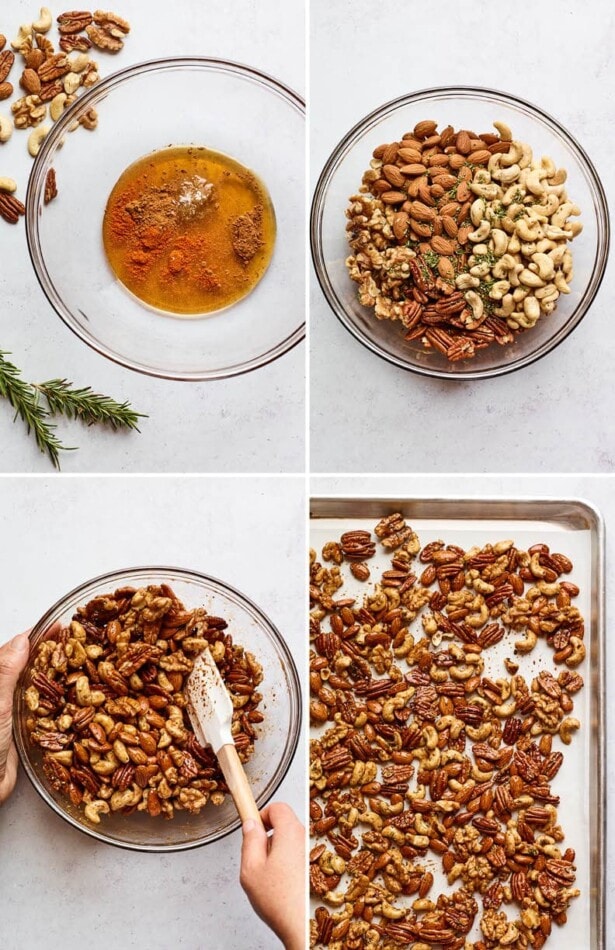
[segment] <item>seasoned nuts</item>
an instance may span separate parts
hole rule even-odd
[[[232,732],[242,762],[251,755],[262,715],[257,708],[262,696],[257,690],[263,671],[254,657],[231,639],[224,619],[208,615],[204,609],[186,610],[167,585],[152,586],[142,589],[122,588],[109,595],[96,597],[83,607],[78,608],[71,623],[40,642],[30,668],[25,697],[29,715],[26,723],[30,740],[43,750],[43,772],[53,787],[69,796],[73,806],[83,805],[86,818],[97,824],[108,811],[128,814],[135,810],[172,819],[175,809],[197,813],[208,803],[221,804],[227,790],[212,749],[200,747],[189,724],[183,687],[197,654],[209,647],[229,690],[234,706]],[[0,212],[3,199],[13,197],[0,193]]]
[[[405,329],[405,339],[439,351],[450,361],[470,358],[493,342],[504,345],[554,311],[559,295],[569,293],[573,270],[569,243],[583,230],[580,222],[571,220],[580,214],[580,208],[568,199],[565,189],[566,171],[557,168],[550,158],[535,159],[528,144],[490,133],[456,132],[450,127],[429,135],[408,133],[398,142],[377,147],[359,192],[350,198],[347,231],[352,254],[346,261],[351,278],[359,285],[359,301],[365,306],[373,308],[376,318],[399,321]],[[506,125],[495,123],[507,136],[512,135]]]
[[[583,646],[584,622],[572,600],[579,592],[575,584],[562,591],[564,569],[572,570],[572,562],[541,544],[523,552],[510,540],[468,549],[436,540],[421,548],[415,533],[399,513],[385,516],[374,529],[383,551],[391,551],[391,569],[384,570],[359,604],[342,596],[344,563],[353,575],[362,562],[334,559],[337,566],[325,569],[311,553],[310,716],[319,731],[310,748],[310,814],[315,844],[310,854],[310,886],[320,902],[310,926],[310,946],[344,950],[356,947],[483,950],[543,948],[554,923],[565,924],[567,906],[576,897],[574,851],[563,848],[557,809],[560,800],[549,787],[563,763],[562,752],[553,750],[554,736],[568,745],[581,723],[571,715],[582,678],[568,668]],[[490,646],[523,633],[524,650],[544,639],[560,672],[538,671],[529,682],[519,673],[519,664],[505,661],[506,675],[488,675],[485,666]],[[362,527],[324,545],[328,556],[351,544],[371,543],[371,533]],[[434,896],[434,876],[425,863],[435,855],[453,892]],[[408,567],[416,556],[423,567],[418,580]],[[470,154],[478,148],[471,139],[461,144]],[[517,918],[499,909],[517,904]],[[469,936],[479,926],[481,940]]]

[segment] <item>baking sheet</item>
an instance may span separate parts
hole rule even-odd
[[[311,544],[320,556],[324,542],[337,539],[349,528],[373,530],[379,518],[399,510],[417,533],[422,546],[437,539],[467,548],[511,538],[522,550],[540,542],[571,558],[575,568],[565,579],[577,584],[581,590],[574,602],[585,619],[587,658],[578,670],[584,678],[584,687],[574,698],[573,715],[581,720],[581,727],[567,748],[556,738],[552,747],[564,751],[564,762],[552,785],[553,794],[560,795],[559,820],[566,836],[564,846],[576,849],[577,885],[582,894],[570,906],[567,925],[562,929],[555,926],[546,946],[559,950],[573,946],[596,950],[604,950],[603,901],[604,777],[603,678],[604,613],[603,608],[603,526],[599,513],[588,503],[572,500],[534,499],[433,499],[345,498],[313,498],[311,505]],[[541,638],[529,657],[520,657],[520,673],[529,680],[542,669],[559,673],[551,658],[552,652]],[[484,653],[486,675],[507,676],[502,659],[515,654],[512,641],[520,636],[514,633]],[[348,579],[336,597],[355,596],[361,600],[374,583],[360,584],[345,569]],[[376,578],[390,565],[390,558],[378,543],[376,555],[367,562]],[[452,891],[445,882],[437,859],[423,862],[434,872],[435,881],[431,894]],[[468,938],[480,939],[477,926]],[[508,911],[512,917],[515,905],[509,905]]]

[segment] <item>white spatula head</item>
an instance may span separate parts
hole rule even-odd
[[[198,742],[203,746],[210,745],[216,754],[223,745],[233,744],[231,729],[233,705],[218,668],[208,647],[196,658],[193,669],[188,678],[185,689],[188,702],[187,711]]]

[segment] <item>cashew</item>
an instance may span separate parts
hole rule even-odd
[[[464,274],[460,274],[455,280],[456,288],[463,290],[474,287],[478,287],[480,284],[480,280],[468,273]]]
[[[11,43],[12,48],[16,51],[21,52],[24,47],[28,44],[32,35],[32,24],[26,24],[28,23],[20,25],[18,33],[15,39]]]
[[[519,281],[527,287],[540,287],[544,286],[544,281],[535,273],[527,268],[524,268],[519,275]]]
[[[533,194],[538,196],[542,196],[545,190],[545,186],[540,178],[540,169],[532,169],[525,179],[525,184],[528,190]]]
[[[63,87],[66,94],[70,95],[74,94],[81,84],[81,78],[77,73],[69,72],[64,76],[63,83]]]
[[[49,108],[50,113],[50,117],[54,122],[58,120],[63,113],[67,97],[66,93],[59,93],[51,100]]]
[[[498,179],[502,184],[506,185],[516,181],[520,177],[521,170],[518,164],[514,163],[509,167],[500,171],[498,175]]]
[[[6,143],[11,137],[14,126],[12,118],[0,115],[0,143]]]
[[[508,247],[509,240],[508,237],[504,231],[498,228],[494,228],[491,232],[491,238],[493,242],[493,252],[496,257],[500,258],[505,254]]]
[[[537,641],[537,635],[527,628],[524,638],[519,640],[515,641],[514,645],[517,652],[522,654],[526,654],[530,652],[535,648]]]
[[[493,706],[493,713],[499,718],[507,718],[511,716],[515,713],[517,706],[516,700],[513,698],[509,698],[506,702],[499,705]]]
[[[491,226],[488,220],[483,219],[478,227],[475,231],[468,233],[468,239],[474,243],[483,242],[491,232]]]
[[[90,61],[87,53],[80,53],[69,59],[71,73],[79,73],[84,70]]]
[[[32,23],[32,28],[35,33],[44,34],[48,32],[52,25],[52,15],[50,10],[43,6],[40,10],[39,19]]]
[[[478,320],[482,318],[484,313],[484,306],[482,298],[474,291],[468,291],[465,295],[466,300],[472,309],[474,320]]]
[[[32,130],[28,138],[27,146],[29,154],[34,158],[38,155],[43,140],[50,131],[50,126],[45,124],[39,126]]]
[[[567,745],[571,743],[573,733],[580,728],[580,724],[579,719],[567,717],[561,723],[559,731],[559,735],[563,743]]]
[[[534,253],[531,260],[537,265],[539,277],[544,281],[549,281],[553,278],[555,271],[555,266],[553,261],[547,254],[541,253]]]
[[[571,636],[569,642],[573,648],[573,652],[566,660],[566,665],[570,668],[574,668],[582,663],[586,655],[586,650],[582,640],[575,636]]]
[[[540,317],[540,305],[536,297],[529,295],[524,299],[523,303],[524,313],[527,318],[532,321],[533,326]]]
[[[96,824],[100,823],[100,813],[109,814],[110,810],[108,803],[100,798],[91,802],[85,806],[84,811],[85,817],[90,821]]]
[[[7,193],[14,193],[17,189],[17,184],[15,180],[9,177],[0,177],[0,191]]]
[[[478,198],[471,204],[470,214],[471,220],[475,227],[478,227],[484,217],[485,211],[485,203],[482,198]]]
[[[512,133],[510,127],[504,123],[500,121],[494,121],[493,125],[499,134],[502,141],[507,142],[512,142]]]
[[[497,198],[499,193],[499,186],[492,183],[485,183],[478,181],[469,182],[469,187],[472,192],[478,196],[491,200]]]
[[[508,281],[502,279],[494,283],[489,293],[489,298],[500,302],[511,287]]]

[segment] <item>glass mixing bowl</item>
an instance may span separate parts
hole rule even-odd
[[[388,102],[365,117],[347,133],[328,159],[316,186],[311,213],[311,247],[316,274],[329,305],[346,329],[373,353],[398,366],[431,377],[469,380],[501,375],[530,364],[555,348],[578,324],[591,305],[601,283],[608,257],[610,228],[605,193],[597,173],[585,151],[559,123],[536,106],[502,92],[474,87],[446,87],[423,90]],[[345,231],[347,199],[359,189],[363,173],[369,166],[373,149],[383,143],[396,141],[422,119],[436,120],[440,129],[450,123],[456,128],[467,128],[479,133],[491,130],[494,119],[509,124],[514,137],[530,144],[535,156],[547,155],[568,172],[567,189],[570,198],[580,206],[584,231],[571,243],[575,270],[570,294],[559,298],[553,315],[542,317],[532,330],[516,335],[514,343],[503,347],[495,344],[477,352],[473,359],[451,363],[440,352],[426,350],[418,343],[405,341],[400,323],[376,319],[372,310],[359,304],[356,284],[351,281],[344,263],[350,252]]]
[[[125,586],[142,587],[151,584],[167,583],[188,608],[204,606],[209,614],[227,619],[234,642],[251,651],[263,667],[264,678],[259,687],[264,699],[259,707],[266,717],[259,726],[254,752],[245,767],[259,809],[272,797],[284,778],[295,753],[301,726],[301,694],[298,674],[289,648],[281,634],[265,614],[244,595],[220,580],[188,570],[164,567],[142,567],[109,573],[90,580],[67,594],[47,611],[30,633],[31,656],[55,623],[68,624],[77,608],[95,597]],[[67,797],[52,788],[43,772],[41,748],[29,742],[25,721],[29,714],[24,697],[30,671],[29,665],[22,675],[15,693],[14,708],[14,735],[21,763],[34,788],[54,811],[72,825],[99,841],[138,851],[177,851],[208,844],[239,828],[241,824],[230,794],[221,806],[207,805],[197,816],[178,810],[173,819],[151,818],[143,813],[103,815],[99,826],[89,822],[81,809],[72,805]]]
[[[215,59],[185,58],[150,61],[116,72],[78,97],[45,138],[32,170],[26,200],[27,241],[36,274],[48,299],[66,325],[97,352],[133,370],[170,379],[201,380],[223,378],[253,370],[281,356],[301,340],[304,334],[305,183],[304,178],[304,104],[298,95],[278,81],[250,67]],[[185,318],[149,308],[125,289],[108,265],[102,242],[102,222],[107,199],[120,174],[138,158],[171,145],[200,145],[231,156],[254,171],[269,190],[277,219],[277,237],[269,270],[251,293],[228,309],[196,318]],[[68,128],[93,107],[98,111],[98,127],[93,131]],[[45,178],[50,167],[55,169],[59,195],[48,204],[44,203]]]

